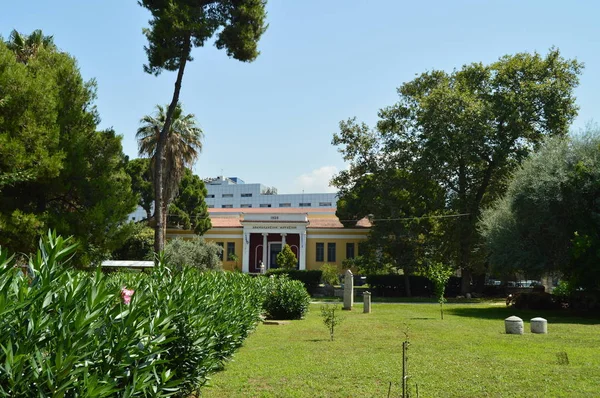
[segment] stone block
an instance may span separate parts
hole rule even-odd
[[[505,319],[505,328],[506,334],[517,334],[521,335],[524,333],[524,329],[523,320],[520,318],[516,316],[512,316]]]
[[[537,318],[532,318],[530,322],[531,331],[532,333],[541,334],[547,334],[547,320],[543,318],[539,317],[535,317]]]

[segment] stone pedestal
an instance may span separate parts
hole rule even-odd
[[[367,291],[363,293],[364,309],[363,313],[370,313],[371,311],[371,293]]]
[[[345,273],[344,284],[344,294],[343,292],[344,299],[344,303],[343,310],[351,310],[353,305],[354,296],[353,285],[354,285],[353,280],[353,273],[348,269]]]
[[[537,318],[532,318],[530,322],[531,329],[531,333],[543,334],[547,334],[547,320],[543,318],[539,317],[535,317]]]
[[[512,316],[505,319],[505,326],[506,334],[517,334],[522,335],[524,332],[524,328],[523,321],[520,317]]]

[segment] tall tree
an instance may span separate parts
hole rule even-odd
[[[558,272],[575,287],[600,292],[600,201],[600,131],[596,130],[568,139],[552,139],[525,162],[515,173],[504,196],[483,213],[480,225],[489,253],[490,264],[498,274],[508,275],[516,273],[523,273],[533,279],[547,273]]]
[[[145,48],[148,56],[148,64],[144,66],[145,72],[157,75],[164,70],[177,72],[173,96],[165,115],[165,120],[161,130],[156,132],[158,137],[156,149],[155,184],[155,205],[157,220],[155,239],[155,252],[163,251],[165,238],[164,217],[166,197],[163,191],[165,150],[172,121],[179,99],[186,63],[192,60],[191,51],[193,47],[201,47],[216,34],[215,46],[219,49],[225,49],[229,56],[244,62],[252,62],[258,55],[257,43],[266,29],[265,21],[266,17],[266,0],[138,0],[139,4],[151,12],[150,28],[143,30],[150,44]]]
[[[203,132],[197,124],[194,114],[185,114],[179,103],[175,109],[170,127],[167,133],[167,140],[164,147],[164,172],[161,185],[163,194],[162,210],[155,207],[155,222],[163,228],[162,235],[166,233],[168,207],[178,193],[179,184],[185,172],[186,168],[190,168],[197,159],[202,148]],[[166,123],[166,108],[158,105],[156,116],[146,116],[141,119],[141,125],[136,134],[140,155],[146,155],[151,157],[151,167],[152,173],[156,177],[159,161],[157,155],[160,132]],[[154,179],[155,185],[158,180]]]
[[[445,192],[444,208],[460,216],[454,230],[452,263],[463,272],[463,293],[470,290],[471,272],[484,261],[479,248],[480,238],[475,227],[481,208],[504,191],[506,178],[515,167],[547,136],[564,136],[577,112],[573,93],[583,66],[577,61],[564,59],[556,49],[551,49],[547,55],[523,53],[503,57],[488,66],[480,63],[467,65],[451,73],[435,70],[425,73],[398,88],[400,99],[398,103],[379,112],[380,119],[375,130],[358,124],[352,119],[342,124],[341,132],[334,137],[334,141],[351,165],[350,169],[341,173],[334,181],[338,187],[352,187],[358,177],[367,172],[378,172],[378,168],[396,168],[423,175],[437,183]]]
[[[121,139],[113,130],[97,131],[99,118],[93,104],[95,97],[95,81],[85,82],[82,78],[74,58],[52,46],[42,46],[30,52],[26,62],[22,62],[20,50],[0,40],[0,98],[5,98],[0,116],[0,240],[10,250],[28,253],[33,251],[39,234],[50,227],[65,235],[74,235],[84,248],[82,261],[87,262],[100,258],[118,244],[120,226],[135,206],[135,197],[131,191],[131,182],[124,170],[126,159],[122,152]]]

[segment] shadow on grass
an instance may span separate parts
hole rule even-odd
[[[591,314],[579,312],[548,310],[520,310],[510,307],[505,307],[475,308],[465,307],[463,308],[450,308],[444,310],[445,314],[471,318],[503,320],[510,316],[515,315],[521,318],[526,322],[529,322],[531,318],[538,317],[544,317],[549,323],[582,324],[591,325],[600,324],[600,316],[597,314]]]
[[[309,339],[305,341],[312,342],[319,342],[330,341],[332,340],[328,338],[325,338],[321,339]]]
[[[410,318],[410,320],[435,320],[439,318],[425,317],[426,318],[422,317],[412,317],[414,318]]]

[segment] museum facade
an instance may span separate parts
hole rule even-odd
[[[239,269],[245,273],[257,273],[278,267],[276,256],[287,243],[298,259],[298,269],[303,270],[319,269],[325,263],[341,266],[344,260],[359,255],[359,244],[366,240],[371,226],[368,220],[364,219],[345,227],[335,215],[335,208],[266,208],[208,209],[213,227],[202,236],[208,241],[212,241],[223,247],[223,268],[229,270]],[[193,231],[169,229],[166,238],[190,238],[194,236]]]

